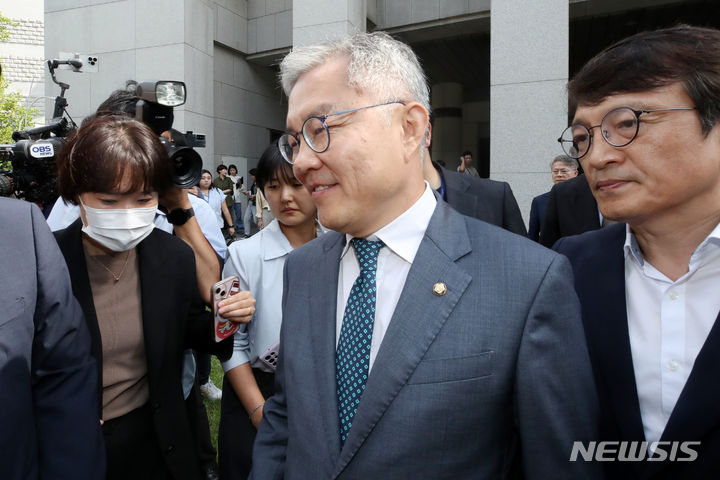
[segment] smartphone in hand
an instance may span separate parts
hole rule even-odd
[[[237,276],[232,276],[221,280],[212,286],[211,296],[213,301],[214,331],[215,341],[219,342],[231,336],[237,331],[239,324],[223,318],[218,313],[218,303],[232,295],[240,291],[239,280]]]

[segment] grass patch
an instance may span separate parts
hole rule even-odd
[[[203,394],[203,401],[207,411],[208,418],[210,429],[211,438],[213,446],[217,449],[218,437],[218,432],[220,417],[221,404],[220,400],[215,401],[207,399]],[[223,371],[220,362],[215,356],[211,356],[211,370],[210,377],[215,385],[219,388],[222,388],[223,380]]]

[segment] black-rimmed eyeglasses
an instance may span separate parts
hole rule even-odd
[[[623,147],[628,145],[637,137],[639,129],[639,119],[642,114],[658,112],[668,112],[694,110],[697,108],[691,107],[656,109],[650,110],[644,109],[636,110],[630,107],[620,107],[609,111],[603,118],[600,124],[589,127],[579,124],[575,124],[566,128],[558,139],[565,153],[569,156],[576,159],[582,158],[589,150],[593,141],[592,129],[600,127],[602,136],[609,145],[616,147]]]
[[[327,118],[352,113],[357,111],[386,105],[397,104],[405,105],[404,101],[397,100],[393,100],[382,103],[346,110],[320,116],[313,116],[306,119],[303,124],[300,132],[283,134],[278,140],[278,146],[283,158],[292,165],[299,150],[300,143],[299,139],[301,133],[306,143],[314,152],[323,153],[329,148],[330,142],[330,136],[329,127],[326,123]]]

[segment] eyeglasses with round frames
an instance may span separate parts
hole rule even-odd
[[[278,140],[278,147],[284,159],[290,164],[294,164],[294,158],[299,150],[300,143],[299,139],[301,134],[308,146],[317,153],[323,153],[330,147],[330,136],[329,129],[333,126],[328,126],[326,122],[327,118],[356,112],[357,111],[386,105],[397,104],[405,105],[405,102],[398,100],[392,100],[383,103],[351,109],[319,116],[314,116],[307,118],[304,122],[300,131],[295,133],[288,132],[280,136]]]
[[[663,109],[643,109],[637,110],[630,107],[620,107],[609,111],[603,118],[600,124],[589,127],[579,124],[575,124],[566,128],[558,140],[564,152],[572,158],[578,159],[586,155],[592,145],[593,135],[591,131],[596,128],[600,127],[602,136],[608,144],[614,147],[624,147],[628,145],[637,137],[639,129],[639,119],[642,114],[661,112],[668,112],[696,110],[696,107],[667,108]]]

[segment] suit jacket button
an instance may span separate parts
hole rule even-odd
[[[444,296],[447,291],[447,285],[441,282],[439,282],[434,284],[433,289],[433,293],[438,296]]]
[[[165,449],[165,455],[167,455],[171,454],[174,450],[174,446],[171,445]]]
[[[160,404],[156,402],[152,404],[152,408],[153,412],[157,413],[160,409]]]

